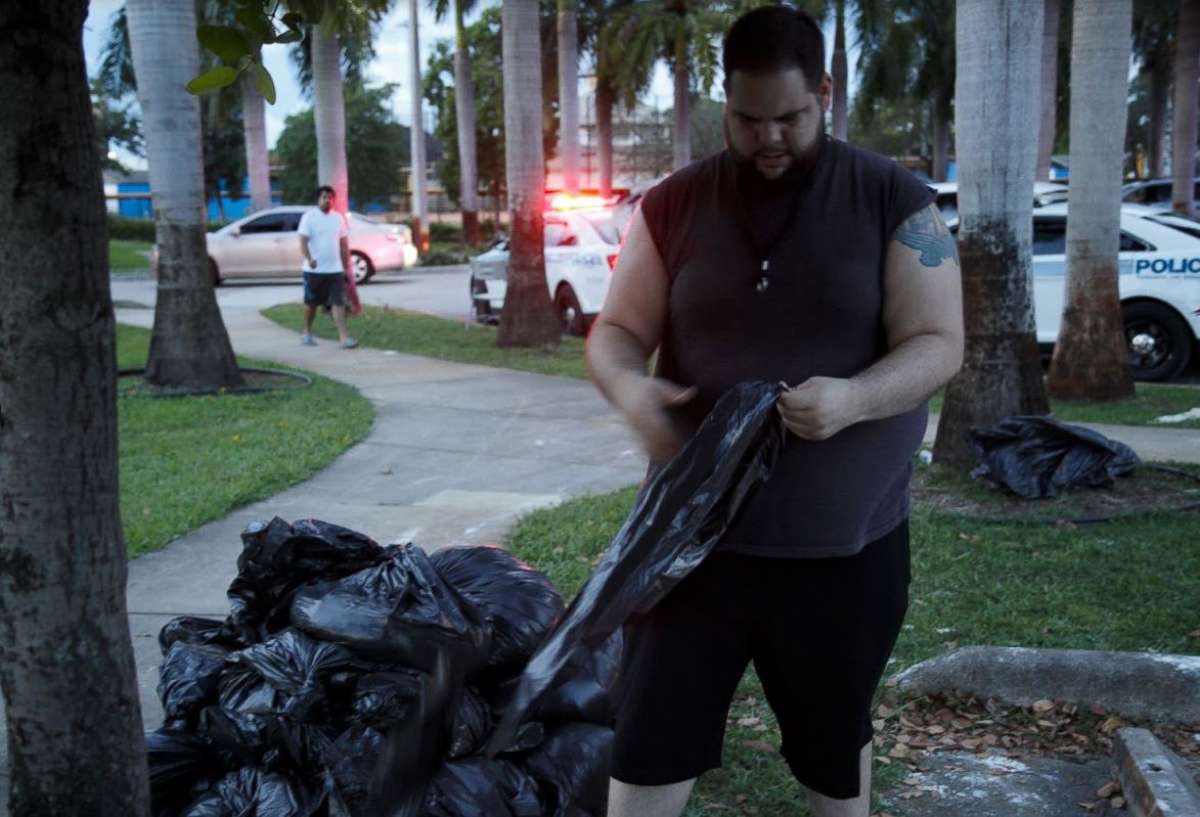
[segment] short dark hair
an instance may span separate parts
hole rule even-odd
[[[336,191],[332,186],[328,185],[322,185],[317,188],[316,193],[316,197],[319,198],[322,193],[327,192],[331,195],[329,196],[336,198]]]
[[[800,68],[810,89],[815,92],[825,72],[824,37],[816,20],[806,12],[783,5],[771,5],[757,8],[744,14],[736,20],[724,38],[723,47],[723,65],[726,87],[733,72],[738,70],[753,74],[762,74],[794,68]]]

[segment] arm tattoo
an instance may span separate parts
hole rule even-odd
[[[926,267],[938,267],[947,258],[953,258],[958,264],[958,257],[956,241],[944,223],[935,205],[931,204],[908,218],[896,231],[893,238],[920,253],[919,260]]]

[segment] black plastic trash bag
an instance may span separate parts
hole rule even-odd
[[[572,655],[559,683],[545,693],[532,709],[534,719],[548,723],[579,722],[606,726],[612,726],[619,701],[618,679],[624,641],[622,630],[617,630],[595,650],[578,650]]]
[[[180,817],[313,817],[322,806],[325,797],[312,795],[294,781],[281,774],[248,767],[228,774],[208,791],[201,795],[180,813]]]
[[[446,585],[422,549],[412,545],[389,546],[384,561],[333,582],[313,582],[295,593],[290,616],[295,625],[316,639],[348,646],[373,659],[395,663],[430,672],[442,651],[450,651],[456,671],[469,675],[486,664],[490,646],[490,631],[472,619],[455,592]]]
[[[492,760],[482,757],[471,757],[445,762],[437,773],[426,796],[423,817],[543,817],[543,808],[535,781],[515,765],[504,760]]]
[[[387,671],[375,672],[358,677],[351,702],[352,711],[351,718],[355,723],[380,729],[385,729],[404,720],[410,713],[414,701],[420,692],[421,680],[419,672],[395,669]]]
[[[215,706],[208,706],[200,714],[195,734],[205,738],[225,757],[229,758],[229,766],[236,768],[260,764],[271,749],[271,729],[277,715],[247,713]]]
[[[520,765],[534,778],[556,793],[555,803],[546,812],[546,817],[557,817],[571,813],[571,807],[599,817],[606,815],[608,790],[614,734],[611,728],[583,723],[567,723],[548,735],[542,745],[523,759]]]
[[[217,702],[220,676],[225,664],[227,650],[216,645],[192,644],[178,640],[170,648],[159,667],[160,680],[156,690],[163,706],[165,720],[193,724],[201,709]]]
[[[345,730],[330,746],[324,761],[327,772],[326,791],[336,793],[336,801],[352,817],[375,817],[370,810],[370,787],[376,759],[383,751],[385,739],[380,732],[369,727],[355,725]]]
[[[225,707],[253,713],[269,712],[311,720],[318,720],[329,715],[329,698],[332,689],[338,685],[349,686],[356,675],[371,670],[373,666],[336,643],[316,641],[298,630],[288,629],[264,642],[230,654],[226,660],[227,666],[221,689],[221,704]],[[252,706],[233,703],[234,690],[245,691],[248,699],[257,702]],[[259,679],[276,693],[271,696],[255,682]]]
[[[266,524],[253,523],[242,534],[243,550],[238,559],[239,574],[231,584],[227,594],[231,605],[230,628],[248,643],[258,643],[288,625],[292,596],[297,588],[315,579],[333,580],[359,571],[384,560],[384,549],[367,536],[339,526],[317,520],[300,520],[291,525],[277,517]]]
[[[493,722],[491,710],[487,703],[474,689],[466,688],[461,696],[453,723],[450,748],[448,754],[448,758],[460,758],[477,753],[482,747],[491,731]]]
[[[173,619],[163,626],[158,637],[160,648],[165,657],[173,644],[181,641],[188,644],[221,646],[229,650],[244,648],[247,644],[243,642],[221,621],[205,618],[184,616]]]
[[[1044,416],[1012,416],[987,429],[971,429],[972,443],[981,464],[971,472],[973,477],[983,477],[1004,487],[1025,498],[1051,497],[1064,490],[1076,487],[1110,487],[1115,477],[1129,475],[1141,461],[1128,446],[1081,426],[1066,424]]]
[[[157,730],[145,734],[152,812],[173,814],[225,774],[227,769],[218,750],[205,737],[169,730]]]
[[[430,556],[430,561],[441,576],[457,593],[483,614],[484,620],[492,626],[494,639],[488,662],[491,667],[522,666],[531,657],[564,612],[565,605],[548,577],[500,548],[492,546],[454,546],[440,549]]]
[[[750,382],[733,387],[721,398],[684,449],[653,478],[640,493],[632,511],[562,620],[525,669],[511,702],[487,746],[489,756],[504,750],[539,699],[560,681],[576,650],[594,651],[634,613],[650,610],[670,589],[702,562],[717,544],[750,491],[768,478],[784,442],[784,427],[774,406],[784,387],[776,383]]]

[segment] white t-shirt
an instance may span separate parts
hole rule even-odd
[[[310,255],[317,261],[315,269],[308,266],[307,262],[302,260],[302,271],[329,274],[344,272],[340,253],[340,238],[347,237],[349,233],[345,215],[331,208],[328,213],[324,213],[317,207],[313,207],[302,214],[297,233],[308,238]]]

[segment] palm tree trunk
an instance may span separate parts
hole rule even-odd
[[[504,80],[506,183],[510,213],[510,253],[506,294],[497,339],[497,345],[528,347],[558,345],[560,338],[560,327],[552,306],[547,286],[543,253],[544,162],[542,132],[542,89],[538,15],[538,0],[504,0],[502,10],[502,45]]]
[[[465,242],[472,245],[480,243],[478,180],[476,137],[475,93],[462,10],[462,0],[455,0],[456,49],[455,54],[455,85],[457,132],[457,139],[459,151],[461,184],[460,204]]]
[[[1127,103],[1127,67],[1129,63],[1132,22],[1132,0],[1075,0],[1071,65],[1071,206],[1067,229],[1067,274],[1065,306],[1047,382],[1051,396],[1063,399],[1114,400],[1134,395],[1134,388],[1122,323],[1118,286],[1120,195]]]
[[[6,703],[10,814],[67,816],[116,815],[149,816],[148,779],[135,667],[126,608],[126,557],[118,506],[115,322],[110,294],[104,197],[82,45],[86,0],[49,0],[0,5],[0,174],[0,201],[7,215],[0,224],[0,243],[7,255],[0,272],[6,307],[0,354],[0,592],[0,688]]]
[[[832,104],[832,134],[834,138],[845,141],[848,133],[847,100],[848,91],[847,87],[848,77],[847,60],[845,46],[845,0],[836,0],[836,22],[834,48],[832,58],[833,97]]]
[[[193,0],[127,0],[127,10],[149,168],[159,256],[155,317],[145,376],[152,384],[209,390],[239,385],[243,382],[216,301],[209,272],[205,238],[205,200],[199,101],[183,88],[197,72],[199,61]]]
[[[1156,65],[1150,75],[1150,97],[1149,146],[1148,153],[1150,178],[1159,178],[1163,175],[1164,141],[1164,132],[1167,110],[1169,76],[1164,66]]]
[[[422,84],[419,51],[418,0],[409,0],[410,81],[412,90],[411,99],[411,113],[410,146],[412,173],[412,210],[414,234],[419,248],[423,251],[428,251],[429,245],[427,202],[426,162],[421,88]]]
[[[1200,0],[1180,0],[1180,18],[1175,53],[1173,147],[1173,177],[1172,208],[1176,212],[1191,216],[1194,210],[1197,136],[1197,82],[1200,75]]]
[[[610,78],[602,75],[597,78],[595,106],[596,112],[597,145],[599,169],[599,194],[604,197],[612,195],[613,173],[613,112],[616,94]]]
[[[249,183],[251,212],[265,209],[271,206],[269,164],[265,124],[265,103],[251,72],[246,72],[241,81],[244,135],[247,175]]]
[[[687,57],[687,43],[685,31],[680,23],[680,29],[676,35],[674,47],[675,58],[674,67],[674,119],[673,142],[673,168],[677,170],[690,163],[689,91],[689,77]]]
[[[345,141],[345,115],[339,41],[333,23],[328,20],[312,27],[312,70],[314,119],[317,143],[318,184],[331,186],[335,192],[334,207],[344,213],[349,207],[348,174]]]
[[[1061,0],[1045,0],[1044,7],[1045,19],[1041,53],[1040,97],[1041,101],[1037,166],[1035,174],[1035,180],[1048,180],[1050,176],[1050,168],[1056,132],[1058,47],[1059,23],[1061,15],[1060,4]]]
[[[949,143],[950,139],[949,106],[940,94],[935,94],[932,105],[933,157],[932,176],[935,182],[942,182],[946,181],[948,170]]]
[[[578,86],[578,39],[575,0],[558,0],[557,35],[558,78],[559,82],[560,152],[564,190],[570,193],[576,193],[580,190],[579,171],[579,109]]]
[[[956,18],[956,121],[960,227],[958,241],[964,282],[964,310],[967,332],[963,367],[947,387],[934,448],[934,459],[958,468],[970,468],[975,462],[969,435],[971,427],[988,425],[1010,414],[1046,414],[1048,407],[1043,385],[1035,331],[1031,272],[1032,187],[1037,145],[1038,73],[1042,28],[1042,0],[959,0]]]

